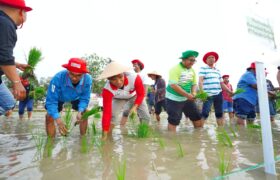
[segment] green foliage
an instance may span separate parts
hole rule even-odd
[[[279,90],[276,94],[276,111],[279,112],[280,112],[280,92]]]
[[[177,153],[178,157],[182,158],[183,156],[184,158],[185,153],[180,142],[177,142]]]
[[[195,98],[198,99],[199,99],[204,102],[205,101],[208,99],[208,94],[202,90],[201,90],[196,94]]]
[[[43,148],[45,137],[44,139],[44,135],[45,133],[39,130],[35,130],[37,131],[32,132],[34,131],[31,132],[32,138],[33,140],[38,153],[41,154]]]
[[[121,161],[123,162],[118,163],[117,167],[115,167],[115,173],[117,180],[125,180],[126,174],[126,160]]]
[[[247,124],[247,128],[250,129],[261,129],[261,125],[253,124]]]
[[[235,92],[234,91],[233,95],[239,94],[245,92],[245,90],[241,88],[237,88]]]
[[[149,125],[145,122],[140,122],[142,123],[138,124],[137,131],[137,137],[140,138],[146,138],[150,136],[151,132]]]
[[[230,147],[234,147],[233,146],[232,142],[228,134],[224,128],[223,128],[219,130],[218,129],[217,127],[216,132],[216,137],[219,143],[219,144]]]
[[[223,176],[227,173],[229,172],[230,157],[227,161],[225,158],[225,153],[223,149],[222,151],[220,151],[218,155],[219,157],[219,171],[222,176]]]
[[[35,77],[34,70],[37,65],[40,61],[42,61],[43,57],[42,59],[42,54],[41,50],[40,50],[35,47],[34,47],[30,49],[28,56],[27,63],[30,66],[28,67],[27,67],[23,73],[23,75],[26,75],[31,78],[36,79]]]
[[[43,100],[45,97],[46,92],[44,88],[44,87],[39,86],[37,87],[33,90],[29,92],[29,97],[34,99],[35,101],[38,100]]]
[[[88,119],[89,116],[98,114],[100,112],[100,108],[98,107],[94,107],[89,111],[85,111],[87,112],[83,113],[82,118],[82,120],[84,120]]]
[[[68,133],[71,131],[69,131],[71,127],[72,121],[72,108],[71,104],[66,104],[66,108],[65,115],[63,117],[63,121],[65,125],[66,129],[67,127]]]
[[[231,126],[229,126],[229,128],[235,138],[237,138],[236,132],[235,131],[233,127]]]
[[[97,78],[102,72],[105,67],[111,60],[110,58],[104,58],[99,56],[95,53],[92,54],[84,57],[82,58],[85,59],[87,63],[87,68],[88,68],[93,79],[92,88],[92,92],[96,93],[101,94],[103,88],[105,83],[105,80],[98,81],[96,80]]]
[[[87,138],[84,134],[84,136],[82,136],[81,143],[81,153],[87,153],[88,151],[88,145]]]

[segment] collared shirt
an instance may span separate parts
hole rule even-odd
[[[15,65],[15,62],[13,54],[13,50],[16,44],[17,40],[17,36],[16,31],[17,27],[13,20],[6,14],[2,11],[0,9],[0,65]],[[4,73],[0,69],[0,80],[1,82],[1,77]]]
[[[46,108],[48,113],[52,118],[56,120],[60,117],[60,115],[58,111],[58,102],[70,102],[75,100],[79,100],[78,110],[79,112],[83,112],[87,108],[90,98],[91,89],[92,83],[92,79],[90,75],[88,74],[84,74],[83,76],[76,87],[74,87],[66,69],[56,74],[52,79],[48,87],[47,95],[46,100]]]
[[[222,90],[221,86],[221,82],[223,81],[219,70],[215,68],[212,68],[207,65],[205,67],[201,67],[199,73],[199,77],[203,77],[204,78],[203,83],[203,89],[209,96],[213,96],[219,94]]]
[[[186,69],[182,64],[183,63],[179,63],[179,64],[172,68],[169,72],[169,80],[168,85],[166,89],[166,98],[170,99],[174,101],[183,101],[187,100],[187,98],[176,92],[171,86],[172,84],[176,84],[178,85],[184,90],[188,93],[191,93],[192,86],[196,85],[197,81],[196,80],[196,74],[193,68]]]
[[[257,90],[252,87],[252,85],[256,85],[257,84],[256,79],[256,77],[254,73],[250,71],[246,71],[241,77],[237,85],[237,88],[241,88],[245,90],[245,92],[238,94],[236,94],[233,98],[234,100],[240,98],[244,99],[253,105],[256,105],[257,101]]]

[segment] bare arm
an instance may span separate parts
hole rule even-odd
[[[201,76],[199,78],[199,90],[203,90],[203,86],[204,78],[205,77]]]
[[[233,93],[224,83],[224,82],[219,83],[221,84],[221,88],[226,91],[229,95],[233,95]]]

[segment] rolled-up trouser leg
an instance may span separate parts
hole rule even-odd
[[[4,83],[2,82],[0,85],[0,115],[2,115],[6,113],[8,111],[14,108],[16,103],[16,102],[10,90],[6,87]]]

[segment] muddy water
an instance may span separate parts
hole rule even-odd
[[[41,152],[37,151],[31,132],[34,134],[39,131],[44,132],[44,113],[34,113],[32,120],[19,121],[16,113],[10,118],[0,117],[0,179],[65,179],[69,180],[76,179],[116,179],[116,169],[122,165],[122,162],[126,162],[126,179],[130,180],[157,179],[213,179],[220,176],[219,165],[219,155],[224,151],[226,161],[229,161],[229,172],[236,171],[240,171],[227,177],[226,179],[278,179],[266,176],[262,167],[254,170],[246,171],[244,169],[263,162],[261,135],[259,129],[250,129],[242,127],[234,128],[235,138],[229,129],[229,124],[225,127],[233,143],[232,149],[218,143],[216,136],[216,124],[212,115],[203,129],[194,130],[190,122],[184,118],[181,122],[177,134],[168,133],[166,130],[167,123],[166,118],[166,114],[162,114],[162,120],[160,124],[153,121],[152,126],[155,133],[150,138],[140,139],[130,136],[131,128],[121,128],[118,126],[114,129],[112,137],[104,144],[100,144],[99,137],[95,138],[95,143],[92,143],[94,139],[92,135],[88,133],[86,146],[83,140],[79,136],[79,128],[75,127],[71,133],[66,139],[57,134],[55,142],[51,148],[44,146]],[[280,120],[277,120],[272,126],[275,150],[276,154],[280,156]],[[279,161],[276,165],[278,174],[280,171],[280,164]],[[100,129],[100,122],[96,120],[97,129]],[[180,144],[182,151],[179,150]]]

